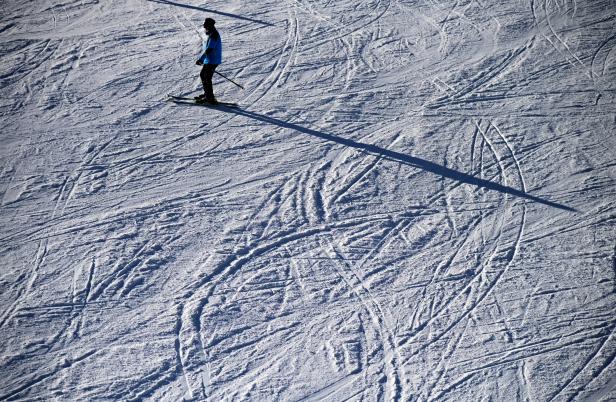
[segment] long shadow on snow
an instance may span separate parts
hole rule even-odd
[[[215,14],[237,19],[248,21],[260,24],[267,26],[275,26],[273,24],[258,20],[233,14],[200,7],[178,3],[172,1],[166,0],[146,0],[148,1],[168,5],[180,7],[195,10],[213,14]]]
[[[411,156],[398,152],[389,150],[375,145],[363,143],[314,130],[290,123],[271,117],[259,114],[238,108],[221,107],[217,109],[242,116],[273,125],[294,130],[309,135],[381,156],[392,161],[401,163],[418,168],[439,175],[443,177],[479,187],[504,193],[530,200],[545,205],[567,211],[577,212],[577,210],[565,205],[546,200],[517,189],[472,176],[420,158]]]

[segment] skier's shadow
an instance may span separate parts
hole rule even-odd
[[[274,26],[274,24],[234,14],[205,8],[203,7],[194,6],[175,2],[168,0],[145,0],[151,2],[168,5],[180,7],[204,12],[206,13],[215,14],[227,17],[256,23],[267,26]]]
[[[360,142],[311,129],[292,123],[287,122],[268,116],[259,114],[239,108],[234,108],[224,107],[222,110],[269,124],[293,130],[319,138],[328,141],[333,142],[380,156],[386,159],[418,168],[452,180],[495,191],[519,197],[552,207],[571,212],[578,212],[574,208],[531,195],[523,191],[507,186],[496,183],[431,162],[427,160],[390,150],[374,145]]]

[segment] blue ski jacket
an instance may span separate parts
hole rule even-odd
[[[203,47],[203,53],[199,60],[204,64],[208,64],[217,65],[221,64],[222,60],[222,41],[220,36],[217,32],[209,35],[207,40]]]

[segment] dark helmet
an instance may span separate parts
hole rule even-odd
[[[208,27],[213,28],[215,25],[215,20],[211,18],[206,18],[203,24],[204,27]]]

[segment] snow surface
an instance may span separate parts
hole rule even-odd
[[[1,167],[0,180],[0,316],[1,400],[143,400],[516,401],[616,400],[616,49],[616,0],[285,0],[281,1],[117,0],[2,1],[0,8]],[[200,90],[196,61],[204,35],[201,24],[206,15],[215,18],[225,44],[224,63],[218,70],[246,86],[244,91],[217,76],[214,88],[219,99],[241,103],[240,109],[177,105],[166,100],[166,94],[197,95]]]

